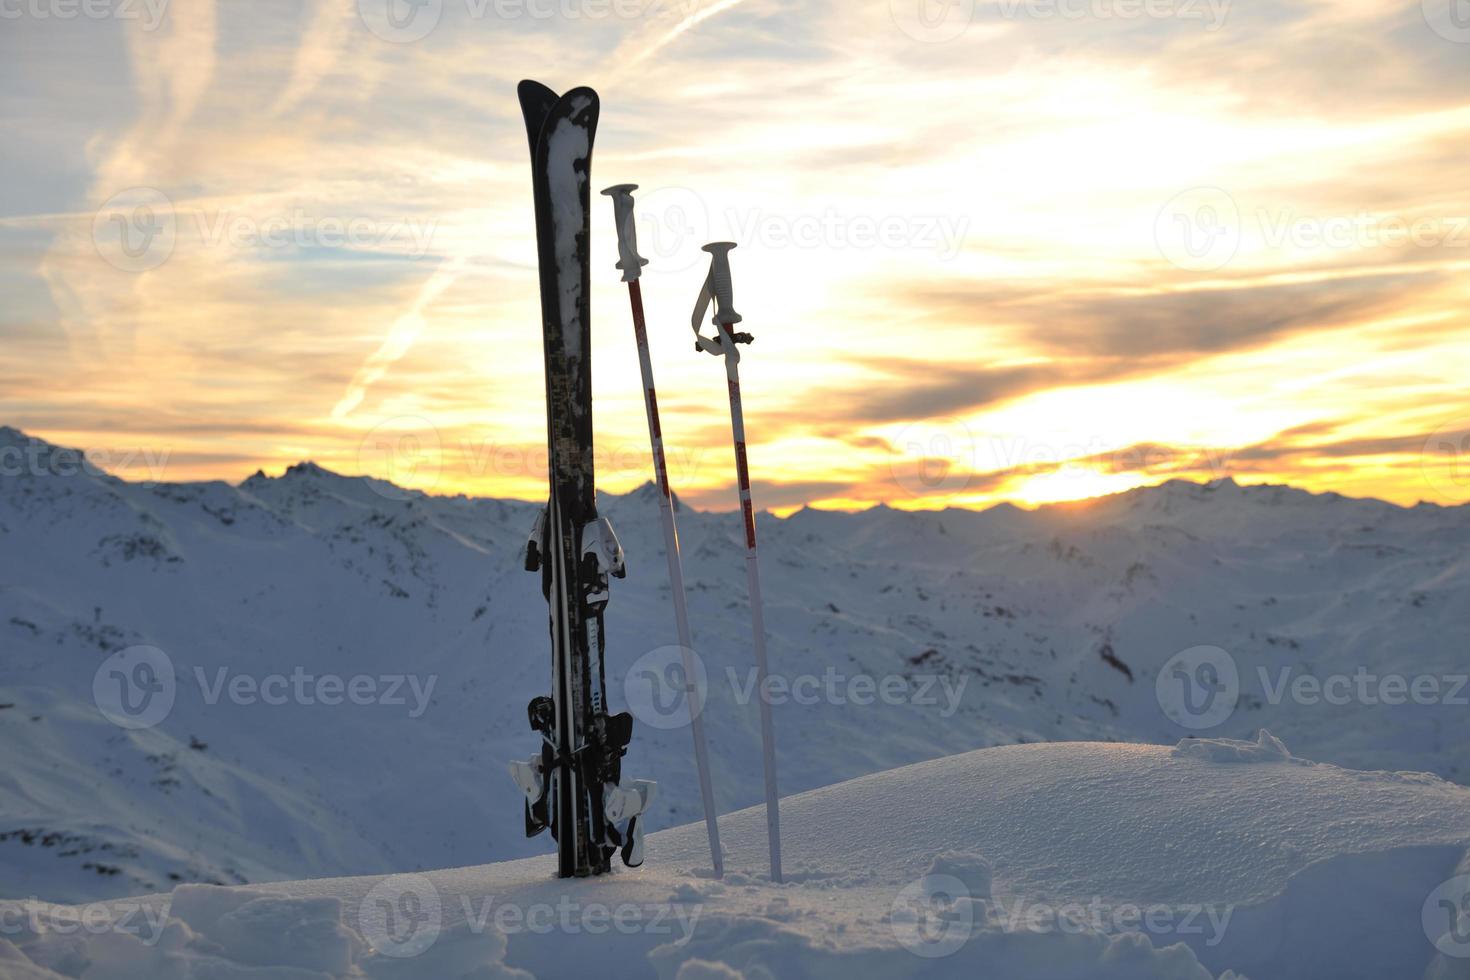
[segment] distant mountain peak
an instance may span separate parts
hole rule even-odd
[[[308,477],[316,478],[327,477],[340,477],[340,475],[321,466],[313,461],[302,461],[291,466],[283,473],[283,478],[295,477],[299,478]]]

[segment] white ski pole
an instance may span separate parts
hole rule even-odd
[[[633,194],[638,185],[625,184],[608,188],[601,193],[612,198],[615,210],[620,260],[617,265],[628,285],[659,499],[669,576],[673,595],[677,633],[681,651],[699,782],[714,873],[717,878],[723,877],[723,860],[699,693],[696,689],[691,633],[687,609],[680,548],[658,410],[640,285],[641,269],[648,261],[638,256]]]
[[[711,268],[692,317],[697,349],[724,358],[727,374],[735,455],[746,541],[746,565],[752,620],[762,741],[771,875],[772,882],[782,882],[779,805],[772,712],[768,696],[768,664],[757,554],[755,520],[747,458],[743,413],[738,374],[739,352],[736,344],[752,342],[751,336],[732,329],[744,318],[733,308],[733,291],[728,253],[737,246],[733,243],[711,243],[703,249],[712,255]],[[713,322],[719,334],[714,340],[701,334],[702,322],[712,300],[715,306]]]

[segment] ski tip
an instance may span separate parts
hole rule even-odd
[[[518,83],[517,92],[523,102],[531,98],[549,96],[549,101],[554,102],[559,97],[555,91],[542,83],[527,78]]]
[[[596,114],[600,108],[600,98],[593,88],[586,86],[579,86],[564,93],[562,97],[563,101],[584,100],[590,103],[589,108]]]

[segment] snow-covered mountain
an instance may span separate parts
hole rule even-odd
[[[521,570],[521,549],[536,507],[522,502],[428,496],[302,464],[275,479],[258,474],[241,484],[132,484],[77,466],[75,455],[0,428],[0,885],[0,896],[73,901],[167,889],[180,882],[245,882],[452,867],[543,853],[548,842],[520,838],[520,802],[502,765],[535,749],[524,704],[547,686],[546,616],[537,577]],[[1173,744],[1185,735],[1245,737],[1266,726],[1306,757],[1355,768],[1428,771],[1461,783],[1470,777],[1470,688],[1459,688],[1470,629],[1470,508],[1413,507],[1223,482],[1203,486],[1179,483],[1043,510],[802,512],[764,520],[763,548],[783,794],[976,748],[1021,742],[1085,740]],[[629,578],[616,584],[608,615],[610,700],[640,705],[629,772],[661,782],[653,829],[699,819],[688,734],[650,686],[673,632],[656,503],[647,489],[601,501],[629,553]],[[722,813],[761,799],[756,709],[745,695],[751,660],[738,518],[684,509],[680,518],[696,645],[709,676],[706,716]]]

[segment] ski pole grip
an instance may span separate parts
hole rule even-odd
[[[710,279],[716,307],[714,319],[719,326],[728,326],[741,322],[744,318],[734,309],[732,279],[729,258],[729,252],[737,247],[736,243],[726,242],[717,242],[705,246],[703,250],[711,254],[712,258]]]
[[[615,219],[620,260],[615,266],[624,273],[622,282],[631,282],[641,278],[641,268],[649,263],[638,254],[636,220],[634,210],[634,200],[632,192],[638,188],[637,184],[620,184],[605,189],[601,193],[612,198],[615,210]]]

